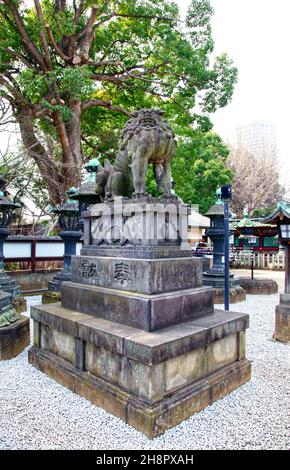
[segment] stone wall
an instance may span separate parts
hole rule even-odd
[[[31,291],[43,289],[47,289],[48,285],[48,282],[52,280],[55,275],[58,271],[54,270],[50,272],[27,273],[17,272],[9,273],[12,278],[16,281],[16,284],[20,286],[22,292],[25,291]]]

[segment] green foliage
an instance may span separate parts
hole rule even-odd
[[[22,91],[24,97],[32,103],[34,104],[39,102],[45,95],[48,91],[48,84],[45,76],[37,73],[30,69],[26,68],[21,72],[17,78],[18,83],[21,91]]]
[[[44,72],[31,54],[15,25],[11,13],[5,4],[0,3],[0,75],[15,66],[17,70],[14,77],[25,102],[30,106],[36,105],[43,113],[35,113],[34,127],[49,136],[54,141],[54,160],[59,164],[62,158],[59,131],[52,116],[57,110],[68,129],[74,116],[73,103],[94,100],[111,101],[113,107],[122,107],[128,110],[145,107],[160,107],[166,111],[166,117],[175,130],[178,141],[177,155],[173,163],[173,172],[176,183],[176,191],[186,202],[199,203],[203,211],[214,201],[214,194],[217,186],[230,181],[231,173],[225,166],[227,150],[217,135],[211,133],[212,125],[209,114],[226,105],[231,99],[237,79],[237,70],[226,54],[214,59],[213,55],[214,45],[211,27],[213,11],[209,0],[192,0],[184,25],[179,20],[179,8],[173,1],[160,0],[86,0],[79,22],[74,22],[74,3],[78,6],[80,1],[68,2],[64,10],[59,10],[54,0],[40,0],[44,23],[48,23],[55,42],[65,55],[70,54],[68,44],[72,35],[80,40],[71,47],[76,52],[82,48],[83,32],[91,13],[91,6],[98,6],[95,23],[94,38],[88,52],[88,62],[67,62],[58,54],[46,33],[52,68]],[[76,155],[76,159],[96,157],[113,159],[117,148],[119,132],[126,122],[125,115],[96,106],[83,112],[80,122],[82,141],[81,155]],[[24,2],[16,1],[27,33],[44,58],[44,50],[41,37],[44,27],[38,17],[34,6],[27,8]],[[156,189],[151,172],[148,177],[149,190],[155,195]],[[10,92],[9,87],[1,82],[1,94],[6,97]],[[16,55],[20,54],[32,65],[29,69]],[[105,65],[95,65],[105,60]]]
[[[211,18],[214,13],[213,9],[209,1],[205,0],[193,0],[189,9],[186,20],[186,24],[190,31],[191,40],[192,44],[195,48],[203,50],[205,52],[212,52],[214,46],[212,37],[211,32],[212,32],[210,24]]]
[[[229,96],[232,96],[234,89],[234,85],[237,80],[237,69],[233,67],[233,63],[226,54],[224,54],[217,58],[212,71],[210,74],[208,84],[209,91],[206,92],[203,102],[203,107],[204,111],[211,112],[215,112],[219,107],[223,107],[227,105],[229,101]]]
[[[205,133],[198,131],[192,133],[191,138],[187,138],[178,144],[177,154],[172,165],[173,178],[176,182],[175,191],[185,203],[199,204],[201,213],[205,213],[211,205],[215,203],[215,190],[223,184],[227,184],[231,182],[232,174],[225,164],[229,151],[219,136],[211,132]]]
[[[91,107],[84,113],[81,128],[82,135],[86,135],[86,142],[83,143],[83,151],[85,159],[86,160],[97,157],[102,164],[106,158],[113,162],[118,146],[118,142],[121,130],[124,127],[127,117],[121,114],[110,111],[100,107]]]
[[[64,122],[69,122],[73,115],[73,114],[69,107],[68,107],[64,105],[51,105],[48,101],[44,100],[42,100],[41,103],[43,106],[45,108],[53,112],[55,111],[59,111],[61,114],[62,118]],[[45,123],[46,125],[45,121],[41,120],[42,124],[43,124],[42,129],[45,130],[46,128]]]
[[[84,100],[93,93],[93,80],[89,77],[91,76],[91,72],[87,66],[80,66],[82,67],[74,68],[70,67],[66,68],[60,67],[56,67],[52,72],[48,74],[47,80],[48,82],[48,86],[53,86],[59,83],[59,90],[64,99],[69,100]]]
[[[55,67],[52,72],[48,72],[44,75],[27,68],[22,71],[17,77],[17,81],[23,96],[33,104],[41,102],[48,106],[48,104],[44,98],[48,91],[58,85],[62,97],[68,102],[71,100],[84,100],[93,93],[93,81],[90,77],[91,73],[87,66],[83,66],[76,68],[71,68]],[[56,106],[49,108],[53,110],[59,109]]]

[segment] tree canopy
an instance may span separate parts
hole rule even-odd
[[[211,32],[212,8],[208,0],[192,0],[185,22],[180,21],[178,6],[173,2],[153,0],[34,0],[34,7],[20,0],[0,0],[0,92],[2,97],[9,102],[14,116],[19,125],[23,144],[28,156],[35,162],[46,185],[52,205],[61,202],[68,187],[79,184],[82,162],[94,154],[103,158],[114,155],[120,130],[133,108],[162,107],[167,113],[167,118],[174,128],[179,142],[179,152],[174,162],[177,194],[195,203],[200,194],[200,185],[213,187],[229,177],[230,173],[223,168],[225,149],[220,140],[210,132],[212,127],[208,116],[231,100],[238,72],[226,54],[213,58],[214,43]],[[189,179],[183,180],[184,169]]]
[[[217,134],[210,132],[204,133],[200,131],[193,131],[190,140],[181,143],[178,149],[177,158],[173,160],[173,177],[176,183],[176,191],[185,203],[191,203],[199,206],[201,213],[205,213],[211,205],[215,203],[216,199],[216,189],[224,184],[230,184],[232,177],[232,171],[226,167],[226,161],[229,154],[228,148]]]

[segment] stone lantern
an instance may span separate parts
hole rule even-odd
[[[61,284],[65,281],[71,280],[71,257],[76,254],[77,243],[78,243],[83,235],[79,225],[80,214],[78,201],[71,199],[77,192],[77,188],[70,188],[67,193],[68,199],[64,204],[52,209],[51,212],[58,215],[58,222],[61,229],[60,236],[64,243],[64,269],[54,277],[52,281],[49,282],[48,291],[43,295],[42,300],[43,303],[48,303],[60,300]]]
[[[62,282],[71,280],[71,257],[76,254],[76,247],[83,234],[83,221],[81,217],[82,212],[88,211],[90,205],[102,202],[102,198],[97,191],[96,175],[101,166],[98,158],[93,158],[84,167],[88,174],[88,176],[78,189],[74,188],[70,188],[67,193],[69,198],[65,204],[56,208],[52,209],[52,213],[59,215],[59,224],[62,230],[60,236],[64,241],[65,246],[64,261],[64,269],[49,282],[48,291],[43,295],[42,302],[47,303],[58,301],[60,300],[61,286]]]
[[[95,158],[89,161],[84,167],[88,174],[87,178],[85,180],[75,192],[70,195],[71,200],[78,201],[79,205],[79,211],[80,215],[79,224],[79,228],[83,231],[83,221],[81,217],[82,212],[88,211],[91,204],[97,204],[102,202],[102,198],[97,190],[96,175],[101,166],[99,160]]]
[[[217,192],[217,201],[208,211],[205,216],[210,218],[210,227],[207,229],[205,234],[209,237],[213,245],[213,265],[208,271],[204,273],[203,280],[204,285],[213,287],[215,291],[215,303],[224,303],[225,270],[225,263],[224,259],[225,251],[224,208],[224,207],[219,190]],[[230,274],[230,301],[233,303],[245,300],[246,298],[246,293],[239,284],[239,279],[235,278],[233,274]]]
[[[18,206],[10,201],[4,194],[3,190],[6,183],[2,177],[0,179],[0,266],[0,360],[5,360],[10,359],[18,355],[29,343],[29,319],[17,313],[26,310],[26,303],[21,294],[20,289],[15,282],[4,270],[4,256],[3,252],[4,242],[10,234],[9,227],[13,216],[13,212]]]
[[[267,217],[263,221],[267,223],[276,223],[278,230],[278,235],[280,243],[285,247],[285,284],[284,293],[280,295],[280,300],[279,304],[276,308],[275,331],[273,337],[277,340],[285,342],[290,342],[290,204],[284,201],[282,201],[277,204],[277,208]]]
[[[9,226],[11,222],[13,215],[14,210],[19,206],[11,202],[8,198],[4,196],[4,192],[0,190],[0,289],[4,290],[7,292],[11,293],[13,297],[20,294],[20,289],[16,286],[15,281],[11,279],[9,275],[4,271],[4,252],[3,254],[4,247],[4,243],[10,233]]]
[[[0,184],[0,289],[11,294],[14,306],[19,313],[26,310],[26,302],[21,293],[20,287],[16,285],[16,283],[4,270],[4,243],[10,233],[9,226],[11,223],[14,211],[16,209],[19,207],[18,204],[13,203],[5,196],[4,191],[5,180],[1,177]]]

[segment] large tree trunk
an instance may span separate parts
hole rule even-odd
[[[68,140],[69,148],[69,163],[71,186],[79,186],[81,182],[82,153],[81,148],[81,101],[75,101],[70,104],[70,108],[73,114],[72,118],[66,125],[66,131]]]
[[[23,143],[28,154],[36,163],[39,169],[41,175],[45,181],[46,187],[48,191],[51,203],[54,206],[63,202],[65,198],[66,191],[68,188],[67,183],[63,178],[57,167],[56,163],[47,152],[45,148],[36,136],[33,126],[33,120],[30,108],[29,107],[23,107],[17,114],[17,118],[20,128],[21,135]]]
[[[81,182],[82,152],[81,151],[81,134],[80,130],[81,122],[81,102],[72,102],[71,107],[73,115],[70,121],[65,124],[59,115],[55,113],[53,120],[58,133],[62,148],[62,161],[58,164],[55,159],[55,155],[50,155],[37,137],[33,125],[33,116],[29,107],[23,107],[17,113],[17,119],[19,124],[22,139],[29,156],[35,161],[44,180],[50,197],[51,205],[61,204],[67,198],[66,193],[69,188],[73,186],[78,187]]]

